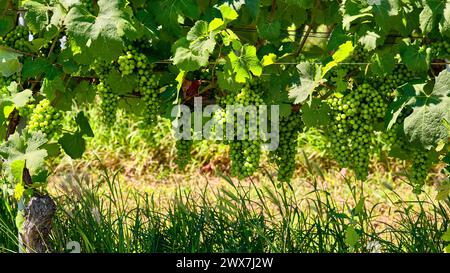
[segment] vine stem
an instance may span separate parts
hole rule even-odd
[[[309,35],[310,34],[312,30],[312,26],[311,25],[307,25],[307,29],[305,35],[303,36],[299,46],[295,54],[296,57],[300,56],[299,55],[303,49],[304,45],[305,45]]]

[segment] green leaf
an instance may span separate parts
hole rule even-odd
[[[20,71],[21,67],[18,57],[22,56],[22,54],[17,53],[13,51],[2,46],[0,46],[0,75],[3,75],[4,77],[8,77]]]
[[[28,133],[21,136],[17,132],[9,137],[8,141],[3,143],[0,147],[0,155],[6,160],[6,164],[10,169],[12,162],[19,160],[24,160],[27,167],[31,175],[35,174],[36,172],[44,166],[44,160],[47,156],[47,150],[40,148],[45,144],[47,140],[43,134],[39,132],[34,133],[30,135]]]
[[[396,62],[395,57],[396,53],[391,46],[389,48],[378,50],[372,55],[370,68],[371,70],[374,74],[383,75],[390,74],[394,70]]]
[[[354,47],[351,41],[347,41],[339,46],[338,50],[334,53],[332,57],[332,61],[328,62],[325,67],[322,68],[322,73],[321,77],[324,77],[328,71],[329,71],[334,67],[348,58],[353,53],[354,49]]]
[[[343,28],[348,31],[350,28],[352,23],[357,20],[363,18],[368,19],[365,17],[373,17],[372,13],[368,12],[371,8],[369,9],[364,9],[357,12],[353,15],[348,14],[344,14],[342,24],[343,24]]]
[[[218,71],[216,72],[218,84],[221,89],[231,91],[237,91],[241,89],[242,88],[242,84],[235,81],[235,78],[231,69],[229,70]]]
[[[198,19],[201,13],[197,1],[189,0],[160,0],[152,6],[153,11],[159,24],[166,28],[175,35],[180,33],[179,26],[179,18],[187,17],[193,20]]]
[[[11,98],[11,100],[17,108],[18,107],[22,107],[26,105],[30,100],[32,98],[33,92],[29,89],[27,89],[23,91],[13,95]]]
[[[302,115],[302,119],[306,127],[314,127],[327,126],[330,121],[329,115],[330,111],[328,104],[323,102],[319,99],[313,98],[310,103],[306,103],[301,107]]]
[[[111,87],[111,90],[115,93],[121,95],[127,94],[132,92],[138,85],[138,78],[136,74],[132,74],[123,76],[121,73],[114,69],[112,69],[106,78],[106,84]]]
[[[198,70],[200,68],[204,66],[207,66],[209,61],[209,56],[208,54],[204,54],[198,55],[194,54],[191,49],[186,48],[182,47],[178,47],[176,50],[175,55],[173,59],[173,63],[181,70],[183,70],[187,72],[192,71]]]
[[[421,29],[423,33],[431,33],[436,24],[436,19],[438,6],[440,5],[440,1],[432,0],[427,0],[429,1],[424,1],[424,5],[422,10],[419,16],[420,25],[420,29]]]
[[[82,104],[87,103],[93,103],[95,99],[96,93],[95,88],[93,88],[92,84],[87,81],[81,81],[74,89],[75,97],[78,102]]]
[[[390,33],[391,29],[393,29],[397,24],[396,20],[398,16],[400,8],[399,4],[400,4],[398,0],[381,0],[377,2],[375,1],[371,4],[375,21],[380,28],[384,33]]]
[[[126,6],[126,1],[122,0],[98,0],[99,10],[98,16],[93,16],[84,8],[78,5],[71,8],[66,17],[64,23],[67,28],[68,36],[74,40],[72,42],[82,49],[77,52],[83,57],[88,58],[96,58],[110,61],[115,59],[122,54],[124,47],[124,38],[128,36],[133,36],[135,30],[132,24],[132,10]]]
[[[94,137],[94,134],[92,130],[88,120],[83,111],[81,111],[77,114],[76,118],[76,122],[80,130],[80,132],[82,135],[86,135],[89,137]]]
[[[4,36],[5,35],[14,28],[16,21],[17,16],[17,12],[10,10],[12,6],[12,5],[11,1],[5,0],[0,0],[0,36]]]
[[[49,22],[49,16],[48,12],[54,9],[53,8],[42,3],[35,1],[28,1],[24,3],[24,7],[27,11],[25,14],[25,18],[27,25],[33,33],[38,33],[46,27]]]
[[[419,95],[421,90],[423,90],[424,83],[416,84],[412,84],[408,83],[399,89],[399,96],[397,96],[393,102],[389,105],[387,113],[385,120],[385,126],[386,130],[390,130],[396,122],[398,117],[406,106],[408,106],[412,104],[414,100],[415,96]]]
[[[23,171],[25,167],[25,160],[23,159],[19,159],[14,161],[12,161],[10,166],[11,170],[11,173],[14,179],[15,183],[20,184],[23,182]]]
[[[25,191],[24,185],[21,183],[19,183],[15,185],[14,192],[14,197],[16,201],[17,199],[17,201],[21,199]]]
[[[430,149],[437,146],[442,141],[448,143],[449,133],[443,122],[443,119],[450,120],[450,72],[443,70],[436,79],[435,85],[433,91],[429,94],[422,90],[421,95],[416,96],[412,105],[413,109],[412,114],[405,119],[404,126],[405,133],[410,142],[420,143],[425,149]]]
[[[52,65],[51,61],[47,58],[41,57],[39,58],[33,58],[35,59],[29,58],[25,59],[22,70],[22,77],[26,78],[26,79],[38,77],[45,74],[50,74],[52,75],[56,73],[54,70],[55,69]]]
[[[230,60],[233,71],[236,75],[236,82],[240,83],[244,83],[247,79],[251,79],[251,74],[259,77],[262,73],[262,67],[258,58],[256,54],[256,47],[249,45],[244,45],[241,49],[239,56],[234,53],[235,52],[230,52],[228,56]]]
[[[209,30],[209,26],[207,22],[203,21],[197,21],[188,33],[187,36],[187,41],[191,41],[190,48],[194,54],[199,55],[208,55],[208,57],[214,50],[216,43],[214,36],[210,34]]]
[[[354,248],[356,245],[359,239],[359,235],[358,234],[354,228],[353,226],[348,226],[345,233],[345,241],[348,246],[352,248]]]
[[[298,104],[304,102],[314,91],[320,84],[324,82],[321,76],[322,74],[322,66],[319,64],[315,64],[307,62],[302,62],[297,65],[297,69],[300,76],[300,84],[293,84],[289,90],[289,98],[294,99],[294,104]]]
[[[425,49],[415,44],[407,45],[403,46],[400,50],[401,57],[403,62],[410,70],[420,72],[426,72],[429,68],[431,57],[431,53],[430,48]]]
[[[279,39],[281,32],[281,23],[278,21],[269,21],[264,18],[261,18],[258,22],[257,26],[257,30],[260,37],[267,40],[272,41]]]
[[[443,15],[439,23],[439,29],[442,35],[448,37],[450,37],[450,2],[447,1],[443,13]]]
[[[363,47],[366,51],[370,51],[374,50],[377,46],[378,45],[382,43],[381,37],[378,33],[371,31],[367,31],[359,40],[359,42]]]
[[[228,5],[224,3],[219,8],[220,11],[222,15],[222,17],[226,23],[236,20],[238,18],[238,14],[233,8]]]
[[[270,53],[264,56],[263,57],[261,61],[262,66],[267,66],[271,65],[275,63],[277,59],[277,55],[273,53]]]
[[[15,220],[16,228],[17,226],[18,231],[22,233],[23,227],[23,225],[25,221],[25,211],[23,210],[18,210],[17,213]]]
[[[443,240],[447,242],[450,242],[450,229],[449,229],[443,234],[442,239]]]
[[[77,133],[73,134],[65,133],[58,141],[58,142],[61,146],[67,155],[69,155],[72,159],[76,159],[81,158],[85,150],[85,141],[81,133]]]

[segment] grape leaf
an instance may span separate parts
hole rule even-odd
[[[90,83],[86,81],[82,81],[75,87],[74,91],[76,100],[80,103],[84,104],[85,103],[92,103],[94,102],[96,93],[94,88],[93,87]]]
[[[73,6],[68,13],[65,19],[64,23],[67,28],[68,35],[75,40],[75,44],[82,48],[78,53],[87,57],[91,56],[108,61],[114,60],[121,55],[124,47],[124,38],[128,36],[133,37],[135,30],[131,20],[132,10],[126,6],[126,1],[122,0],[98,0],[99,12],[98,16],[94,16],[85,9],[79,6]]]
[[[438,145],[441,140],[446,143],[448,142],[449,132],[443,123],[443,119],[450,120],[450,72],[443,70],[436,79],[433,91],[429,94],[423,91],[419,96],[415,97],[414,104],[412,104],[413,110],[412,114],[405,119],[404,126],[404,131],[410,142],[420,143],[424,148],[429,149]]]
[[[106,82],[108,86],[110,86],[112,91],[117,94],[122,95],[130,93],[137,87],[138,83],[138,79],[136,75],[134,74],[126,75],[124,76],[116,70],[112,69],[106,78]]]
[[[421,29],[423,33],[429,33],[433,31],[437,24],[437,19],[443,9],[443,5],[444,1],[438,0],[427,0],[422,4],[424,4],[423,8],[419,16],[420,24],[420,29]]]
[[[15,25],[17,14],[15,11],[10,10],[10,9],[12,5],[11,1],[4,0],[0,0],[0,36],[3,36],[9,32]]]
[[[359,42],[363,47],[366,51],[370,51],[375,49],[377,46],[378,45],[382,43],[382,39],[380,39],[381,37],[378,33],[371,31],[367,31],[359,40]]]
[[[271,41],[275,41],[276,40],[280,37],[281,31],[281,23],[278,21],[269,21],[264,18],[260,17],[262,18],[258,21],[257,28],[258,33],[261,38]]]
[[[345,232],[345,243],[352,248],[355,247],[355,246],[359,240],[359,236],[354,227],[350,226],[348,226]]]
[[[42,133],[38,132],[31,134],[25,134],[21,136],[16,132],[9,137],[8,141],[1,144],[0,147],[0,156],[4,159],[7,166],[11,166],[11,163],[17,160],[25,160],[25,163],[30,172],[31,176],[44,166],[44,160],[47,156],[47,151],[41,147],[48,141]]]
[[[372,7],[372,11],[376,22],[380,30],[384,33],[388,33],[395,27],[396,23],[396,19],[399,13],[400,6],[398,5],[400,4],[398,0],[381,0],[377,1],[373,1],[373,3],[368,2]]]
[[[152,7],[157,20],[159,24],[166,28],[171,32],[176,35],[180,33],[179,20],[180,17],[187,17],[193,20],[197,19],[200,15],[200,10],[196,2],[192,0],[161,0]]]
[[[442,35],[445,36],[450,37],[450,2],[447,1],[446,5],[443,12],[443,15],[440,22],[439,23],[439,28]]]
[[[0,46],[0,75],[3,75],[4,77],[8,77],[20,71],[21,67],[21,65],[18,59],[18,57],[22,56],[22,55],[2,46]]]
[[[294,5],[301,8],[309,8],[313,7],[313,5],[314,1],[306,0],[281,0],[281,2],[283,2],[287,4]]]
[[[187,72],[197,70],[202,67],[208,65],[209,58],[209,54],[203,54],[197,55],[193,53],[191,49],[183,47],[178,47],[176,50],[173,60],[174,65],[175,65],[181,70],[183,70]]]
[[[72,159],[76,159],[81,158],[85,150],[85,141],[81,133],[70,134],[68,133],[64,133],[62,137],[58,140],[58,142],[61,146],[67,155],[69,155]]]
[[[187,40],[191,42],[189,47],[194,54],[199,55],[207,55],[209,56],[214,50],[216,43],[214,36],[209,30],[209,26],[207,22],[199,20],[195,24],[190,30],[187,35]]]
[[[38,33],[48,25],[49,21],[49,11],[53,11],[53,8],[45,4],[35,1],[27,1],[24,3],[24,7],[27,11],[25,14],[25,19],[30,30],[34,32],[34,33]]]
[[[31,78],[38,77],[45,74],[50,75],[50,78],[53,78],[56,73],[57,75],[56,68],[53,67],[51,61],[47,58],[41,57],[39,58],[26,58],[23,65],[22,72],[22,77],[27,78],[25,79]]]
[[[222,17],[226,23],[236,20],[238,18],[238,14],[233,8],[226,4],[222,4],[219,8],[220,11],[222,15]]]
[[[302,62],[297,65],[297,69],[300,76],[300,83],[293,84],[289,90],[289,98],[294,99],[294,104],[298,104],[304,102],[324,80],[321,75],[322,75],[322,66],[319,64],[315,64],[307,62]]]
[[[85,116],[83,111],[81,111],[77,114],[76,118],[76,122],[80,130],[80,132],[83,136],[86,135],[89,137],[94,137],[94,134],[92,130],[87,117]]]
[[[217,81],[220,88],[224,90],[234,91],[238,91],[242,88],[242,84],[236,82],[232,71],[231,68],[229,69],[225,69],[222,71],[217,71],[216,73],[217,77]]]
[[[389,48],[378,50],[372,55],[370,68],[373,73],[376,74],[383,75],[390,74],[394,70],[396,61],[395,62],[395,57],[396,53],[394,49],[395,48],[390,47]]]
[[[23,181],[23,171],[25,167],[25,160],[21,159],[23,160],[16,160],[12,162],[11,162],[10,166],[11,170],[11,173],[14,179],[17,184],[21,184]]]
[[[247,82],[245,81],[251,78],[251,74],[259,77],[262,73],[262,67],[258,58],[256,54],[256,47],[249,45],[245,45],[241,48],[239,56],[234,53],[236,52],[230,52],[228,56],[230,60],[232,68],[236,75],[236,82],[241,83]]]
[[[301,107],[302,115],[302,119],[306,127],[312,127],[327,126],[329,123],[329,115],[330,109],[328,104],[324,103],[319,99],[312,99],[310,103],[306,103]]]
[[[409,45],[405,45],[400,48],[400,52],[403,62],[410,70],[420,72],[424,72],[428,70],[431,60],[431,48],[426,48],[420,47],[416,44]]]
[[[372,13],[369,11],[373,8],[369,6],[360,10],[355,10],[354,11],[355,7],[347,7],[345,10],[343,17],[342,23],[343,27],[345,30],[349,30],[353,22],[361,18],[369,17],[373,17]],[[354,2],[348,1],[349,5],[359,5],[355,2]]]
[[[410,106],[414,101],[415,96],[420,95],[421,90],[423,90],[425,83],[413,84],[409,83],[399,88],[399,96],[397,96],[393,102],[389,105],[385,120],[385,126],[386,130],[390,130],[395,123],[396,123],[397,119],[405,107]]]

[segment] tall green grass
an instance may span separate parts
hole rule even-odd
[[[441,237],[449,226],[448,207],[427,197],[411,201],[401,200],[399,195],[389,201],[396,205],[392,215],[398,219],[387,222],[377,221],[377,204],[367,207],[363,191],[352,181],[346,181],[351,193],[352,202],[337,202],[329,192],[320,189],[318,180],[312,180],[313,190],[302,197],[288,184],[279,185],[266,173],[266,183],[243,182],[233,181],[224,175],[227,186],[215,188],[206,185],[200,189],[178,188],[168,200],[155,196],[123,189],[117,175],[104,172],[102,182],[94,183],[73,179],[57,200],[60,209],[54,222],[52,244],[54,251],[64,252],[68,241],[76,241],[80,243],[83,252],[237,252],[425,252],[442,252],[445,245]]]

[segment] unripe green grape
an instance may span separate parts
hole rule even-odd
[[[152,125],[156,123],[160,107],[158,87],[158,82],[156,77],[153,73],[150,77],[150,73],[146,70],[140,77],[139,84],[139,88],[142,95],[142,100],[144,101],[146,109],[144,115],[146,120],[148,124]]]
[[[327,101],[332,111],[331,112],[333,118],[328,130],[328,137],[331,141],[330,149],[332,154],[341,166],[353,169],[358,179],[364,180],[368,173],[369,163],[376,137],[372,124],[375,124],[383,120],[388,104],[384,102],[382,94],[371,86],[367,81],[342,96],[329,98]]]
[[[29,118],[29,122],[28,127],[31,132],[40,132],[46,135],[49,140],[60,130],[63,117],[62,112],[57,110],[51,106],[49,99],[42,99],[36,107],[28,106],[26,107],[28,108],[24,113],[22,109],[22,113],[25,117],[27,115],[26,111],[33,110]],[[19,113],[21,111],[19,108]]]
[[[296,113],[291,113],[288,117],[281,117],[279,127],[279,146],[275,151],[271,151],[269,155],[271,161],[275,163],[278,167],[278,174],[277,179],[281,182],[290,182],[295,171],[296,161],[295,159],[297,151],[298,141],[298,134],[302,131],[303,125],[300,114]]]
[[[102,115],[103,122],[104,122],[106,126],[112,127],[115,123],[119,97],[111,91],[111,90],[105,83],[101,82],[97,85],[97,91],[101,100],[100,105],[100,107]]]
[[[191,159],[191,151],[193,142],[194,141],[190,140],[181,139],[176,141],[177,156],[175,161],[179,169],[180,170],[184,170],[187,165]]]
[[[424,186],[428,176],[428,174],[433,165],[433,161],[429,155],[426,151],[414,150],[412,153],[412,164],[410,170],[409,169],[410,180],[413,186],[413,190],[416,194],[420,193],[423,186]]]
[[[29,32],[27,28],[22,26],[16,26],[13,30],[0,39],[0,45],[4,45],[8,47],[10,47],[16,50],[24,52],[29,52],[31,43],[28,40],[28,38]]]
[[[258,169],[261,155],[261,140],[257,133],[256,135],[256,139],[249,139],[249,123],[246,122],[245,132],[246,136],[244,140],[238,140],[236,135],[233,139],[227,139],[227,142],[230,146],[230,157],[232,162],[231,169],[231,175],[242,179],[250,176]],[[237,94],[231,94],[219,100],[222,105],[239,105],[246,106],[251,105],[258,106],[264,103],[260,96],[258,91],[247,87]],[[229,113],[225,112],[224,121],[227,121]],[[226,124],[223,125],[224,135],[226,132]],[[235,126],[239,122],[235,121]]]

